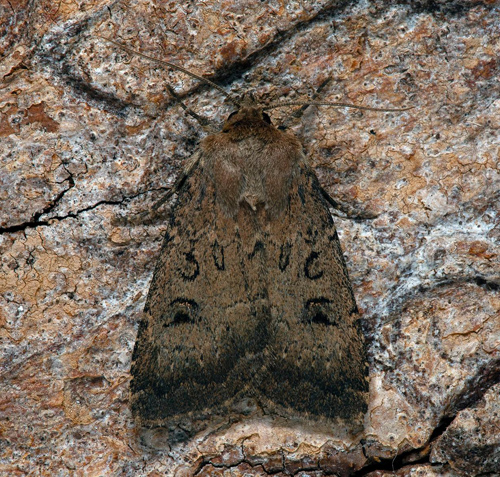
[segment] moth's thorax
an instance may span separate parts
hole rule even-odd
[[[263,207],[271,220],[280,216],[288,204],[291,182],[298,169],[298,164],[304,159],[300,142],[294,137],[280,131],[264,119],[262,109],[255,107],[243,107],[229,118],[221,132],[207,137],[201,144],[204,164],[216,188],[216,200],[226,215],[235,217],[242,208],[255,212]]]

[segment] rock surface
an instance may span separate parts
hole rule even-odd
[[[484,397],[476,406],[462,410],[451,424],[435,443],[431,455],[431,463],[449,463],[452,468],[469,475],[476,473],[485,474],[498,472],[500,465],[500,385],[496,385],[488,390]]]
[[[0,179],[0,475],[302,475],[390,475],[449,476],[499,473],[500,289],[500,81],[500,8],[496,2],[334,2],[114,2],[56,3],[44,1],[4,3],[1,7]],[[294,128],[325,188],[340,205],[336,220],[370,345],[371,399],[364,438],[358,443],[312,430],[286,428],[267,420],[229,425],[224,433],[200,435],[196,441],[161,451],[142,448],[128,408],[129,368],[136,330],[166,223],[125,223],[119,219],[146,211],[165,192],[205,132],[169,97],[166,82],[197,112],[221,122],[231,110],[219,93],[180,73],[130,55],[101,39],[109,36],[137,50],[199,72],[235,94],[254,88],[262,100],[304,100],[329,78],[333,79],[321,93],[324,99],[385,108],[415,106],[410,111],[382,113],[328,108],[310,108]],[[274,124],[290,121],[289,109],[272,110]]]

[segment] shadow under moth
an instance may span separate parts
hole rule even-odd
[[[327,422],[340,422],[355,432],[360,432],[367,407],[368,387],[365,345],[353,292],[338,236],[329,209],[328,197],[308,163],[297,138],[276,128],[265,111],[282,104],[264,108],[246,96],[226,121],[222,130],[204,138],[176,184],[177,197],[171,209],[168,227],[149,291],[132,358],[131,407],[139,426],[149,428],[182,426],[183,440],[195,434],[211,416],[227,416],[251,410],[250,402],[263,412],[287,418]],[[351,106],[337,103],[311,103]]]

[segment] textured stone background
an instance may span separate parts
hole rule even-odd
[[[305,2],[255,1],[153,2],[6,0],[1,3],[0,124],[0,475],[20,475],[232,475],[387,475],[450,476],[500,473],[500,163],[500,21],[500,5],[494,1],[325,1]],[[221,435],[206,436],[178,448],[155,452],[140,447],[127,404],[129,369],[136,328],[164,230],[164,223],[125,225],[116,219],[146,210],[165,191],[204,133],[169,97],[164,83],[171,84],[195,110],[221,122],[231,109],[220,94],[181,74],[126,54],[98,37],[107,35],[140,51],[198,71],[236,94],[253,87],[264,101],[304,99],[330,76],[323,98],[378,107],[416,107],[403,113],[381,113],[329,108],[310,108],[294,131],[300,137],[324,186],[342,207],[336,221],[370,342],[371,400],[364,438],[359,445],[309,431],[274,428],[270,422],[234,425]],[[291,111],[273,110],[273,121],[279,125]]]

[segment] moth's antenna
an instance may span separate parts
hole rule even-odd
[[[206,128],[210,125],[210,121],[206,118],[197,114],[191,109],[185,105],[170,85],[167,84],[166,87],[169,92],[173,98],[177,101],[187,114],[188,114],[198,121],[200,125],[204,128]]]
[[[307,102],[292,102],[274,103],[270,105],[262,108],[267,111],[267,110],[274,109],[279,107],[296,106],[314,105],[319,106],[324,106],[345,107],[363,110],[377,111],[388,112],[399,112],[409,110],[414,108],[414,106],[403,108],[396,109],[390,108],[377,108],[364,106],[360,106],[347,103],[333,102],[321,102],[313,101]]]
[[[216,89],[220,92],[234,104],[239,108],[240,104],[228,93],[221,87],[215,83],[182,67],[172,63],[152,57],[136,51],[123,45],[122,44],[111,39],[103,36],[97,36],[113,44],[123,50],[129,53],[163,65],[182,72],[194,78],[211,86]]]

